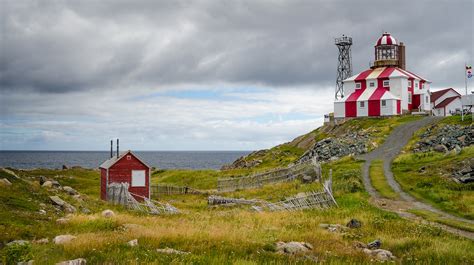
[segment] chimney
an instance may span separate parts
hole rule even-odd
[[[114,157],[113,156],[113,140],[111,140],[110,143],[111,144],[110,149],[110,158]]]
[[[119,157],[119,140],[117,137],[117,160]]]
[[[401,69],[405,70],[406,68],[405,50],[405,47],[403,42],[400,42],[399,47],[399,65],[398,65]]]

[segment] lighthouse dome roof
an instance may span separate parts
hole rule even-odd
[[[376,45],[376,46],[383,45],[396,45],[398,44],[396,39],[389,33],[388,32],[384,32],[382,36],[377,40]]]

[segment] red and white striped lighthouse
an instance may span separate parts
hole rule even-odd
[[[403,43],[399,43],[390,33],[386,32],[375,42],[375,61],[371,63],[371,68],[344,80],[344,98],[334,101],[334,117],[338,118],[375,116],[385,116],[398,115],[405,112],[415,111],[430,111],[430,100],[429,87],[430,81],[410,72],[405,69],[405,47]]]

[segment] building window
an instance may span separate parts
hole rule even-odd
[[[410,92],[408,92],[408,103],[411,104],[412,102],[412,93]]]
[[[408,82],[408,87],[411,87],[411,80],[407,80]]]
[[[369,85],[370,87],[374,87],[375,86],[375,82],[370,82]]]
[[[360,89],[361,88],[361,84],[360,83],[356,83],[356,89]]]
[[[418,82],[415,82],[415,88],[418,88]]]
[[[385,107],[386,105],[386,100],[382,100],[381,103],[382,107]]]
[[[383,83],[383,87],[389,87],[389,80],[384,80]]]
[[[362,101],[360,103],[360,108],[365,108],[365,103],[366,102]]]
[[[425,96],[425,102],[428,103],[429,101],[429,97],[427,96]]]
[[[423,82],[422,84],[422,89],[426,88],[425,87],[425,84]]]
[[[146,183],[145,180],[145,170],[132,170],[131,182],[131,186],[134,187],[144,187]]]

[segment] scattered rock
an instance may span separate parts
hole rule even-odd
[[[4,178],[2,179],[0,179],[0,184],[2,184],[6,186],[11,186],[12,184],[8,179]]]
[[[63,244],[69,243],[70,242],[75,239],[76,239],[76,236],[68,235],[57,235],[53,240],[54,243],[58,245]]]
[[[419,168],[418,172],[420,173],[424,173],[426,170],[426,168],[427,167],[423,166]]]
[[[70,260],[57,263],[55,264],[58,265],[86,265],[87,263],[86,259],[82,258],[77,258],[79,259]]]
[[[396,259],[396,258],[390,251],[382,249],[377,249],[373,250],[367,249],[363,249],[363,252],[368,255],[376,258],[377,260],[382,261],[388,261]]]
[[[92,212],[87,208],[83,207],[82,209],[81,207],[81,212],[85,214],[89,214]]]
[[[32,243],[39,244],[47,244],[49,243],[49,239],[47,238],[43,238],[41,239],[32,241],[34,242]]]
[[[34,264],[34,260],[30,260],[28,261],[21,261],[16,264],[18,265],[32,265]]]
[[[46,187],[47,188],[52,187],[52,185],[53,185],[51,181],[47,180],[49,181],[45,181],[42,185],[42,187]]]
[[[115,214],[112,210],[108,209],[103,211],[102,212],[102,216],[106,218],[111,218],[115,216]]]
[[[455,145],[454,152],[455,150],[455,154],[459,154],[462,150],[462,149],[459,145]]]
[[[313,182],[313,177],[312,177],[308,175],[304,175],[302,178],[302,182],[304,183],[308,183]]]
[[[30,242],[26,240],[15,240],[13,241],[12,241],[6,244],[7,246],[16,245],[23,245],[30,244]]]
[[[47,213],[44,209],[40,209],[39,212],[39,214],[44,215]]]
[[[326,229],[330,232],[338,233],[342,233],[348,231],[349,229],[349,228],[339,224],[319,224],[320,227]]]
[[[367,247],[370,249],[379,249],[381,246],[381,241],[378,239],[374,241],[367,244]]]
[[[62,169],[65,170],[69,169],[67,165],[62,165]]]
[[[356,219],[351,219],[346,225],[347,227],[352,228],[360,228],[362,225],[360,221]]]
[[[138,246],[138,239],[133,239],[135,240],[132,240],[128,242],[127,241],[127,245],[131,246],[132,247]]]
[[[77,195],[78,193],[76,190],[68,186],[64,186],[63,189],[65,191],[70,195]]]
[[[53,187],[56,188],[60,188],[61,186],[59,182],[55,180],[52,180],[51,182]]]
[[[445,146],[448,151],[455,149],[455,152],[459,152],[461,148],[474,144],[474,125],[467,126],[455,125],[445,125],[438,128],[435,124],[427,129],[424,133],[419,136],[421,140],[414,145],[413,152],[427,152],[431,150],[440,150],[437,152],[446,152],[443,147],[439,146],[441,145]]]
[[[68,203],[63,200],[57,196],[51,196],[49,197],[53,203],[53,205],[56,205],[60,207],[65,211],[71,213],[73,213],[77,211],[75,207]]]
[[[172,254],[185,255],[190,254],[190,252],[186,252],[178,250],[177,250],[170,248],[166,247],[168,248],[160,249],[156,249],[157,252],[168,254]]]
[[[353,241],[353,247],[357,249],[364,249],[368,248],[367,244],[364,243],[359,241],[355,241],[354,243]]]
[[[281,241],[276,243],[276,251],[277,253],[294,254],[298,254],[307,252],[313,249],[313,247],[310,243],[302,242],[296,242],[292,241],[287,243]]]
[[[39,184],[42,186],[47,180],[44,176],[39,176]]]
[[[448,148],[444,145],[443,144],[439,144],[433,147],[433,149],[434,151],[444,153],[448,152]]]
[[[56,223],[62,225],[63,225],[67,224],[70,220],[67,218],[60,218],[56,220]]]

